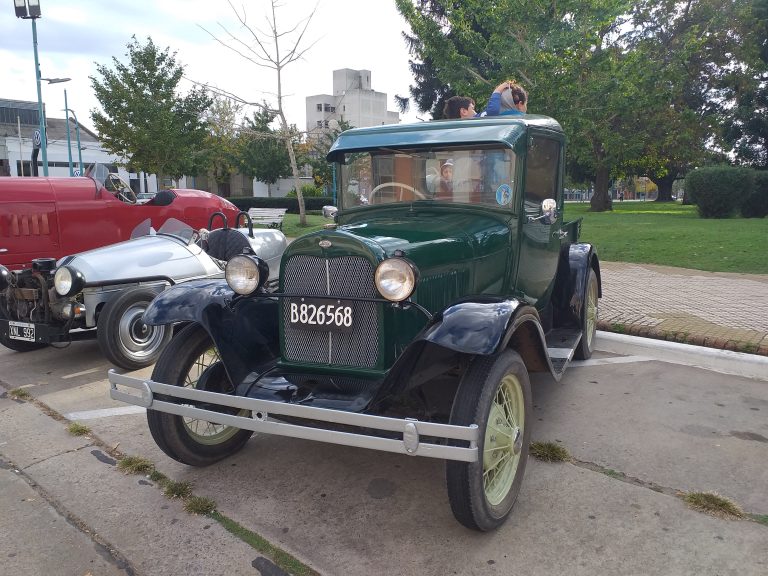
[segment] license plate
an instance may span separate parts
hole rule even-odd
[[[8,327],[10,339],[20,340],[32,342],[35,342],[35,325],[33,324],[10,321]]]
[[[303,330],[324,331],[347,333],[353,331],[354,321],[354,307],[353,302],[341,300],[302,298],[289,301],[289,323],[290,327]]]

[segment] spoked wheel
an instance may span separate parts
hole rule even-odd
[[[575,352],[575,359],[582,360],[589,359],[592,355],[594,348],[596,331],[598,319],[598,283],[596,273],[590,267],[582,310],[581,326],[582,330],[582,337]]]
[[[187,465],[202,466],[211,464],[240,450],[254,432],[183,416],[174,415],[149,409],[147,413],[147,421],[153,438],[161,449],[170,457]],[[233,388],[216,349],[208,333],[199,324],[190,324],[176,335],[162,354],[152,373],[152,381],[222,393],[233,393]],[[217,411],[249,417],[250,411],[216,407]]]
[[[109,361],[118,366],[127,370],[136,370],[153,364],[158,358],[172,336],[172,326],[152,326],[143,322],[143,315],[149,304],[158,293],[154,290],[141,287],[124,291],[106,304],[97,321],[97,334],[100,348]]]
[[[459,386],[452,410],[450,424],[465,426],[475,423],[480,427],[479,461],[470,463],[451,461],[446,462],[447,487],[451,507],[456,519],[466,527],[481,531],[489,531],[501,525],[510,513],[520,491],[529,450],[530,434],[531,393],[527,370],[520,356],[511,349],[493,357],[478,357],[473,361]]]

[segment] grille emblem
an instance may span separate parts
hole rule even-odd
[[[319,244],[320,247],[326,249],[331,247],[332,245],[332,243],[328,240],[320,240],[318,244]]]

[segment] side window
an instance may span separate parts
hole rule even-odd
[[[538,210],[543,200],[549,198],[557,200],[557,190],[559,174],[559,163],[562,146],[559,141],[539,136],[533,136],[529,141],[529,147],[527,152],[525,182],[525,199],[526,209],[533,210]]]

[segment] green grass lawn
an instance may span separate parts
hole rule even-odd
[[[672,203],[638,202],[614,202],[613,212],[589,213],[589,203],[566,203],[565,220],[583,217],[581,239],[596,246],[601,260],[665,265],[710,271],[768,274],[768,251],[765,244],[768,239],[768,218],[758,219],[700,219],[695,207]]]
[[[333,220],[324,218],[320,215],[309,214],[306,216],[307,222],[307,226],[302,228],[299,224],[299,215],[287,213],[284,217],[282,230],[288,238],[295,238],[310,232],[322,229],[325,224],[333,223]]]
[[[677,203],[633,202],[615,202],[613,212],[595,213],[588,212],[589,203],[567,203],[564,216],[566,220],[584,217],[581,239],[596,246],[601,260],[655,264],[711,271],[768,274],[768,219],[699,219],[695,206],[683,206]],[[298,215],[286,214],[282,228],[286,236],[294,238],[322,227],[331,221],[316,215],[307,215],[308,228],[298,227]]]

